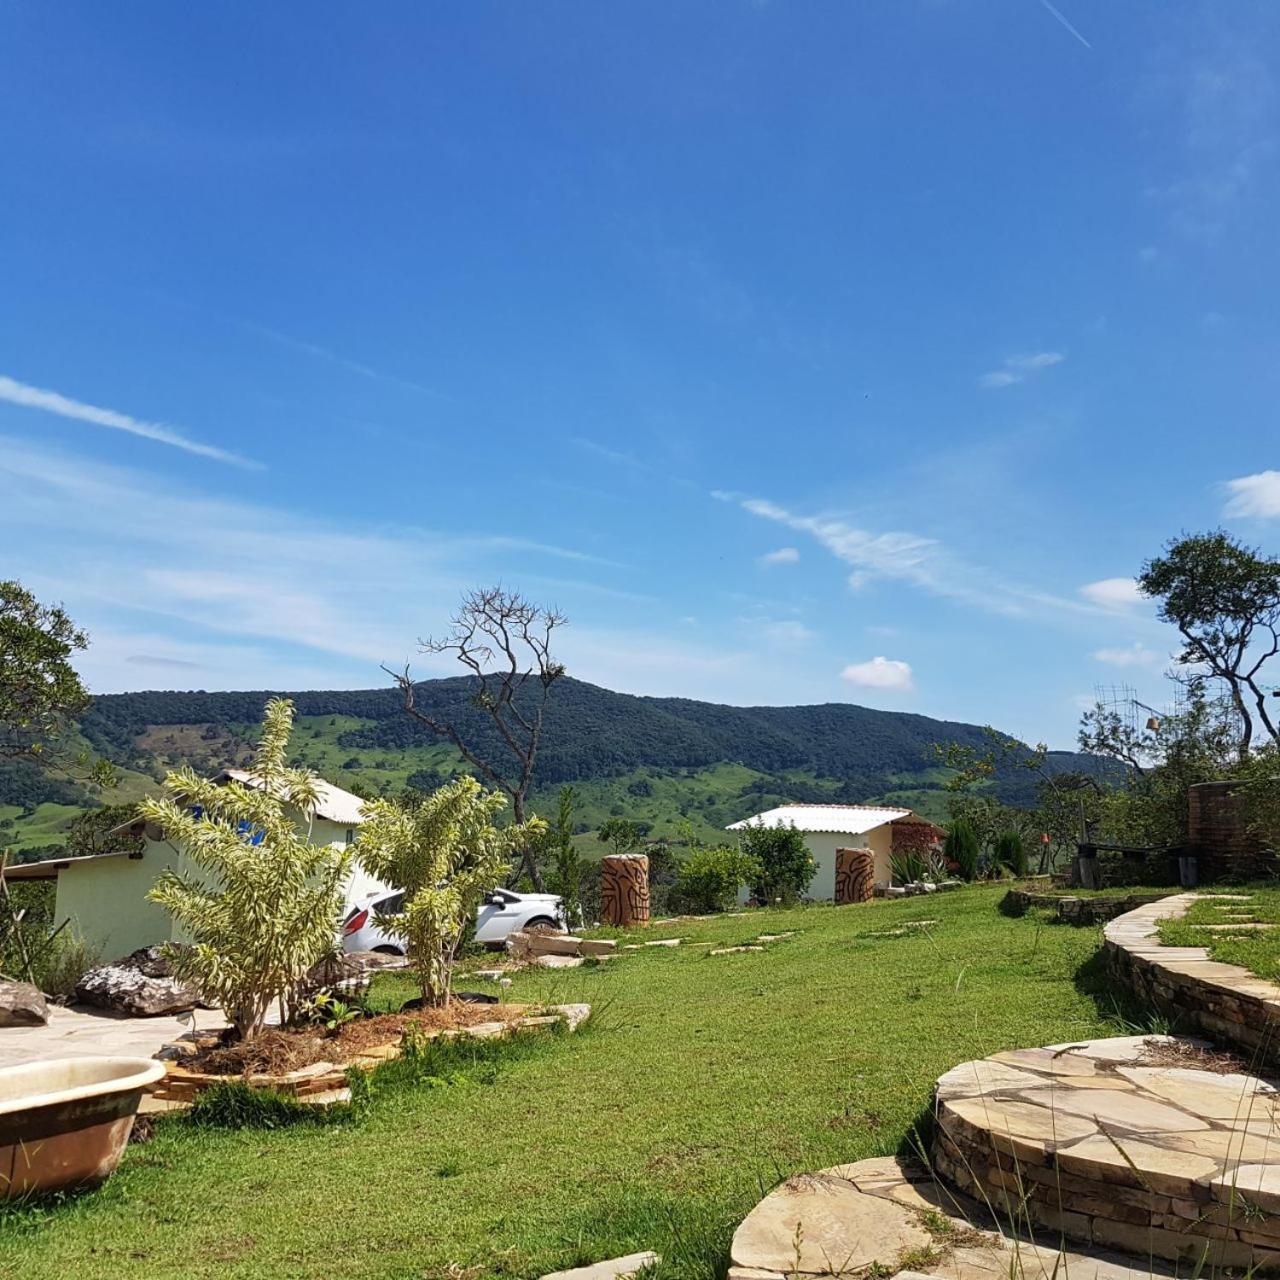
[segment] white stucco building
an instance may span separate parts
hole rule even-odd
[[[835,900],[836,850],[842,848],[869,848],[874,856],[874,883],[885,887],[891,883],[890,859],[893,851],[943,836],[941,830],[909,809],[855,805],[792,804],[774,808],[728,826],[727,831],[739,831],[751,825],[793,826],[804,835],[806,844],[815,860],[817,869],[807,895],[812,900]]]
[[[6,869],[6,879],[57,879],[55,920],[71,919],[72,926],[104,960],[114,960],[144,946],[171,941],[185,941],[163,908],[146,897],[160,873],[170,867],[199,874],[192,862],[166,839],[158,828],[139,819],[125,826],[143,837],[141,852],[121,852],[18,865]],[[363,799],[317,778],[318,804],[311,818],[311,839],[316,845],[353,844],[362,821]],[[356,864],[346,887],[347,901],[376,890],[380,885]],[[241,769],[225,769],[212,780],[225,785],[259,786],[256,776]],[[304,827],[307,820],[301,813],[293,813],[294,820]]]

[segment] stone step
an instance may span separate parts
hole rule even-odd
[[[1030,1231],[1024,1224],[1002,1225],[982,1205],[949,1189],[924,1168],[894,1157],[881,1157],[790,1178],[761,1201],[740,1225],[732,1241],[728,1280],[842,1280],[861,1275],[892,1276],[899,1280],[1074,1280],[1140,1280],[1174,1275],[1173,1269],[1147,1257],[1126,1257],[1107,1250],[1067,1248],[1051,1236]]]
[[[999,1053],[952,1069],[938,1081],[933,1159],[935,1173],[1006,1220],[1023,1221],[1080,1243],[1195,1265],[1280,1271],[1280,1094],[1271,1083],[1247,1074],[1224,1074],[1201,1069],[1200,1045],[1170,1037],[1128,1037]]]

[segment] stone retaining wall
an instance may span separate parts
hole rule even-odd
[[[1280,1263],[1280,1217],[1276,1213],[1277,1157],[1274,1086],[1250,1077],[1151,1065],[1148,1057],[1179,1042],[1159,1038],[1131,1037],[1004,1052],[954,1068],[939,1080],[933,1166],[948,1183],[990,1208],[1003,1223],[1031,1222],[1084,1244],[1183,1262],[1191,1269],[1254,1268],[1274,1273]]]
[[[1042,893],[1010,888],[999,906],[1006,914],[1018,916],[1033,908],[1047,909],[1054,912],[1058,922],[1080,925],[1093,925],[1107,922],[1140,906],[1160,901],[1169,896],[1173,891],[1128,894],[1122,897],[1083,897],[1051,893]]]
[[[1280,985],[1261,978],[1242,967],[1214,962],[1205,947],[1172,947],[1160,945],[1157,928],[1162,919],[1181,917],[1197,897],[1233,898],[1231,894],[1200,895],[1178,894],[1138,908],[1112,921],[1103,932],[1108,963],[1114,977],[1132,991],[1144,1005],[1169,1017],[1179,1032],[1196,1032],[1240,1052],[1257,1067],[1280,1065]]]

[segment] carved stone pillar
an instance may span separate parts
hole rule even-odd
[[[850,904],[870,901],[873,895],[874,883],[874,854],[869,848],[837,848],[836,853],[835,884],[834,900],[836,904]]]
[[[648,924],[650,918],[649,863],[647,855],[640,854],[606,855],[601,862],[601,896],[602,914],[605,922],[618,927],[629,927]]]

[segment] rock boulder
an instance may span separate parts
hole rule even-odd
[[[48,1021],[48,1009],[44,995],[32,984],[18,981],[0,980],[0,1027],[45,1025]]]
[[[77,985],[75,997],[78,1002],[129,1015],[155,1016],[190,1011],[200,1003],[197,991],[173,976],[170,963],[159,945],[140,949],[118,961],[90,970]]]

